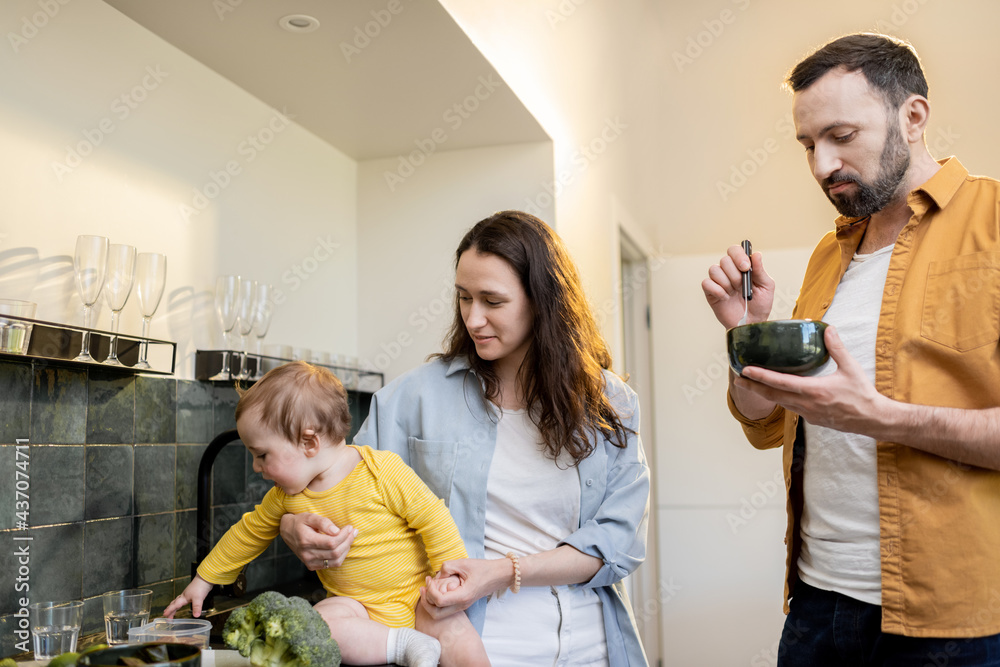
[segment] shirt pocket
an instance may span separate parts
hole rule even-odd
[[[1000,341],[1000,253],[985,252],[961,256],[945,261],[933,262],[929,265],[921,318],[921,336],[961,352]]]
[[[457,460],[458,448],[458,442],[434,441],[423,440],[413,437],[408,437],[408,449],[410,466],[431,490],[448,505]]]

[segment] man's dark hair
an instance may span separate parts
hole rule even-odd
[[[786,79],[786,83],[794,93],[806,89],[832,69],[843,68],[850,72],[860,70],[871,86],[880,92],[891,109],[897,109],[912,94],[928,97],[928,86],[917,53],[908,42],[891,36],[874,33],[857,33],[834,39],[797,64]]]

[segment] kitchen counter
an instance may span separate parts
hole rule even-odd
[[[249,659],[242,657],[236,650],[208,650],[203,650],[201,667],[250,667]],[[45,660],[41,661],[32,660],[24,662],[18,662],[19,667],[46,667],[49,661]],[[341,667],[350,667],[345,664]],[[386,664],[384,667],[391,667]]]
[[[249,659],[242,657],[237,651],[231,650],[207,650],[202,652],[202,667],[249,667],[250,664]],[[27,667],[44,667],[48,664],[48,660],[37,661],[37,659],[25,662],[19,662],[17,665]]]

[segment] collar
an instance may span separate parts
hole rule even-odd
[[[961,185],[969,177],[969,172],[956,157],[952,156],[937,161],[941,168],[927,181],[922,185],[909,193],[907,200],[910,207],[918,218],[928,211],[933,204],[942,209],[949,204]],[[839,216],[835,222],[837,231],[841,232],[862,222],[868,221],[868,217],[853,217]]]
[[[471,366],[467,358],[463,356],[456,356],[449,364],[445,374],[446,376],[450,376],[460,371],[465,371],[470,370]]]
[[[936,204],[939,209],[945,208],[952,199],[961,185],[969,177],[969,172],[956,157],[949,157],[938,161],[942,168],[920,187],[909,194],[908,203],[917,215],[925,213],[929,208],[930,203]]]

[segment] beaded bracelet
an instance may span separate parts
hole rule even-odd
[[[521,576],[518,556],[511,552],[507,552],[506,557],[512,561],[514,572],[514,582],[510,589],[515,595],[520,591]]]

